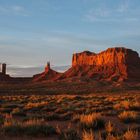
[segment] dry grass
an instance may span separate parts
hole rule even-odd
[[[121,101],[121,102],[116,104],[112,107],[114,107],[114,109],[119,110],[123,109],[128,110],[130,109],[132,103],[130,102],[132,101],[123,100],[125,101]]]
[[[15,96],[0,96],[0,134],[16,136],[23,136],[42,137],[40,136],[47,137],[48,135],[55,136],[61,140],[73,140],[92,139],[93,136],[98,140],[106,140],[104,139],[113,140],[125,140],[128,136],[133,134],[129,132],[123,134],[122,130],[127,130],[128,126],[132,129],[139,131],[140,126],[139,122],[140,108],[139,99],[139,95],[131,94],[124,94],[122,97],[122,94],[117,95],[101,94],[92,94],[90,95],[45,95],[43,96],[39,95],[23,96],[25,95]],[[59,129],[55,129],[57,125],[59,125]],[[124,122],[129,122],[129,124],[123,124]],[[100,136],[98,134],[100,130]],[[71,123],[71,126],[68,125]]]
[[[136,100],[131,100],[133,101],[129,100],[125,100],[123,101],[119,102],[121,103],[116,103],[113,107],[114,109],[119,110],[139,110],[140,106],[140,102],[139,102]]]
[[[21,116],[26,116],[26,115],[22,109],[18,108],[14,108],[11,113],[12,115]]]
[[[139,140],[139,138],[138,131],[127,130],[129,131],[125,132],[125,134],[123,136],[124,140]]]
[[[5,135],[11,135],[15,136],[20,135],[24,135],[35,136],[39,135],[46,136],[51,134],[55,134],[56,132],[56,131],[53,127],[46,124],[46,122],[45,124],[43,120],[29,120],[25,122],[22,123],[22,122],[17,121],[13,119],[12,120],[10,119],[6,119],[4,122],[3,127],[2,125],[2,130]]]
[[[121,140],[118,136],[114,136],[110,134],[106,137],[106,140]]]
[[[109,133],[113,132],[114,131],[114,127],[112,122],[111,124],[110,120],[105,126],[106,131]]]
[[[88,131],[85,131],[85,129],[82,134],[82,140],[95,140],[95,138],[94,134],[92,130]]]
[[[131,109],[140,111],[140,102],[136,100],[137,101],[134,101],[131,107]]]
[[[32,103],[33,102],[26,103],[28,104],[24,107],[25,109],[38,108],[43,107],[49,104],[48,103],[48,102],[43,101],[42,102],[38,102]]]
[[[118,116],[122,121],[127,123],[136,121],[138,118],[138,114],[136,112],[132,111],[123,111],[123,112],[118,115]]]
[[[80,126],[85,129],[89,129],[93,128],[94,129],[103,128],[104,126],[104,120],[102,118],[100,113],[93,113],[91,114],[87,114],[89,115],[83,114],[79,116],[80,120]]]
[[[79,135],[76,130],[72,129],[68,129],[67,131],[63,131],[59,132],[59,140],[81,140],[80,136]]]

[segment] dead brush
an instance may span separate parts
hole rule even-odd
[[[66,131],[62,131],[62,129],[60,133],[58,133],[59,135],[59,139],[62,140],[81,140],[81,139],[78,133],[75,129],[67,129]]]
[[[120,119],[121,120],[124,122],[128,123],[131,122],[137,121],[138,117],[138,114],[136,112],[132,111],[123,111],[123,112],[118,115],[118,116]]]
[[[110,120],[105,126],[105,131],[106,129],[107,133],[111,134],[114,130],[114,127],[112,122],[111,124]]]
[[[34,120],[36,119],[26,121],[24,122],[20,122],[13,119],[14,120],[7,121],[6,119],[2,127],[2,130],[0,130],[4,133],[2,134],[15,136],[20,135],[36,136],[40,135],[43,136],[47,136],[52,134],[56,134],[56,132],[55,128],[54,128],[51,126],[47,124],[42,120],[36,120],[38,119]]]
[[[137,100],[133,102],[131,106],[131,109],[134,110],[138,110],[139,112],[140,108],[140,102],[138,102]]]
[[[139,140],[139,136],[138,131],[133,131],[129,129],[124,133],[123,138],[125,140]]]
[[[100,113],[93,113],[91,114],[86,114],[88,115],[84,114],[79,116],[79,123],[81,128],[84,129],[96,129],[103,128],[105,123],[104,124],[104,120],[102,118]]]
[[[23,126],[32,126],[44,124],[44,119],[32,119],[25,121],[23,124]]]
[[[111,135],[113,134],[108,134],[106,138],[106,140],[123,140],[121,139],[119,138],[121,137],[115,136]]]
[[[132,103],[130,101],[124,100],[126,101],[121,101],[121,102],[114,105],[113,108],[117,110],[126,109],[124,110],[129,110],[131,106]]]
[[[38,108],[43,107],[49,104],[48,103],[47,101],[43,101],[41,102],[36,102],[34,103],[30,102],[26,104],[24,108],[27,109]]]
[[[76,122],[80,120],[80,114],[74,114],[72,118],[72,122]]]
[[[95,138],[94,134],[92,130],[88,131],[84,130],[82,133],[82,140],[95,140]]]
[[[122,101],[121,104],[123,108],[127,110],[130,109],[131,103],[131,101],[124,100],[126,101]]]
[[[12,136],[20,135],[23,131],[22,126],[21,128],[21,123],[17,121],[16,121],[13,119],[9,118],[5,118],[4,122],[1,128],[1,132],[6,135],[14,135]]]

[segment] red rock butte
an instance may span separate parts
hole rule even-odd
[[[56,78],[61,74],[55,71],[50,68],[50,62],[48,62],[46,68],[45,66],[45,71],[39,74],[37,74],[33,76],[33,80],[34,82],[48,80],[50,81],[51,79],[51,81],[56,79]]]
[[[120,81],[132,79],[135,80],[139,80],[140,78],[140,58],[137,52],[133,51],[133,50],[121,47],[118,47],[114,48],[109,48],[106,50],[97,54],[92,52],[86,51],[79,53],[77,53],[73,54],[72,63],[72,67],[67,71],[66,71],[62,77],[65,78],[78,76],[76,77],[82,77],[84,76],[95,79],[102,80],[102,79],[107,80]]]

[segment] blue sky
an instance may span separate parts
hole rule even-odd
[[[0,62],[6,62],[11,65],[14,66],[24,67],[45,65],[47,61],[51,61],[51,64],[55,66],[60,65],[70,65],[72,56],[73,53],[85,50],[89,50],[94,52],[98,52],[105,49],[109,47],[119,46],[123,46],[134,49],[140,53],[140,0],[0,0]]]

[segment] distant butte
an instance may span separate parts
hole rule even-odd
[[[50,81],[51,79],[51,81],[56,79],[59,75],[62,75],[60,73],[55,71],[50,68],[50,62],[48,62],[46,68],[45,66],[45,71],[39,74],[37,74],[33,76],[33,80],[34,82],[48,80]]]
[[[10,79],[10,77],[7,73],[6,75],[6,65],[7,64],[3,63],[1,64],[0,65],[0,71],[1,69],[0,74],[0,81],[6,81]]]
[[[140,80],[140,58],[137,52],[123,47],[118,47],[114,48],[109,48],[106,50],[97,54],[92,52],[86,51],[79,53],[77,53],[73,54],[72,63],[72,67],[61,76],[60,79],[62,78],[77,77],[86,77],[92,79],[101,80],[116,81],[135,80]]]

